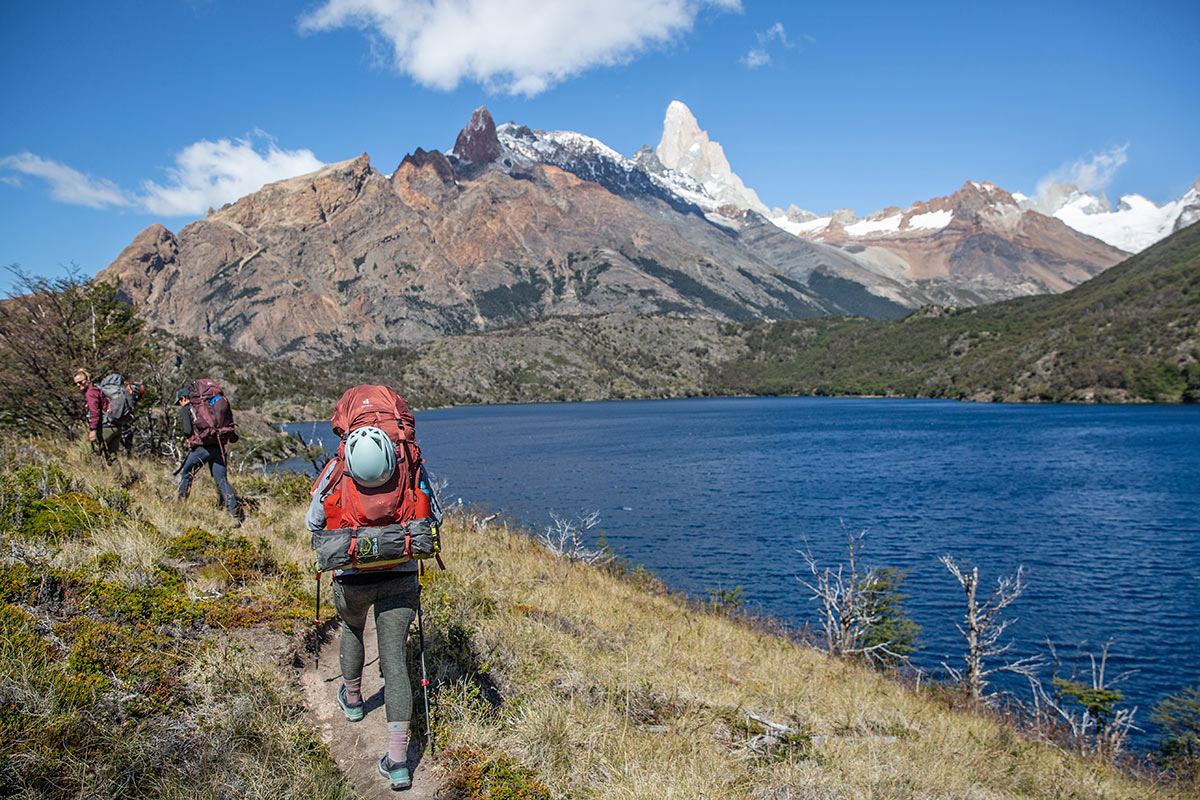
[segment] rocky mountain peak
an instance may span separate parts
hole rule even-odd
[[[119,280],[121,297],[127,301],[136,304],[143,303],[163,268],[174,261],[178,252],[178,242],[174,234],[163,225],[154,223],[139,233],[113,263],[121,266],[120,271],[114,270],[110,277]]]
[[[688,175],[699,182],[718,205],[732,205],[742,209],[751,209],[766,217],[770,213],[753,190],[746,187],[742,181],[732,170],[720,144],[710,140],[706,132],[700,128],[690,109],[681,101],[672,101],[665,114],[662,137],[655,153],[666,168]]]
[[[945,204],[951,208],[958,219],[981,214],[989,217],[1002,216],[1012,216],[1019,217],[1020,211],[1016,199],[1008,192],[989,182],[967,181],[963,186],[946,200]],[[935,201],[930,202],[930,206],[943,205]]]
[[[418,146],[415,152],[406,155],[397,169],[397,173],[409,166],[414,170],[419,171],[429,168],[444,184],[449,185],[455,182],[453,171],[450,163],[446,156],[437,150],[426,151]]]
[[[1198,179],[1179,202],[1181,209],[1172,227],[1172,231],[1178,231],[1200,221],[1200,179]]]
[[[670,103],[665,115],[662,136],[657,149],[657,155],[665,164],[679,164],[683,159],[688,149],[695,143],[709,144],[707,133],[700,129],[696,119],[687,105],[677,100]]]
[[[480,106],[473,113],[469,122],[459,133],[452,153],[462,161],[481,164],[489,163],[497,159],[502,153],[502,148],[498,138],[494,121],[485,106]]]
[[[642,145],[634,155],[631,160],[638,166],[649,173],[662,176],[667,170],[652,148],[647,145]]]

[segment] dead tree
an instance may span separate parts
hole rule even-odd
[[[600,518],[599,509],[586,515],[582,515],[575,521],[570,521],[551,512],[552,525],[536,536],[536,541],[558,558],[574,562],[581,562],[596,567],[612,560],[611,552],[603,548],[591,548],[584,543],[583,535],[598,524]]]
[[[1092,754],[1110,760],[1121,754],[1130,731],[1139,729],[1132,724],[1138,708],[1117,709],[1115,705],[1125,698],[1123,693],[1114,687],[1129,677],[1135,670],[1124,671],[1111,680],[1105,676],[1112,639],[1105,643],[1098,660],[1094,653],[1089,653],[1090,674],[1081,680],[1078,676],[1077,662],[1069,679],[1058,676],[1061,665],[1057,650],[1048,638],[1046,643],[1053,662],[1052,682],[1053,692],[1047,692],[1041,682],[1030,675],[1030,683],[1033,696],[1033,719],[1038,726],[1059,732],[1084,754]],[[1070,708],[1067,703],[1075,703],[1079,708]]]
[[[811,582],[797,575],[797,580],[813,593],[813,599],[819,601],[821,625],[827,651],[832,655],[859,657],[877,664],[891,663],[895,664],[905,661],[913,646],[907,641],[901,643],[888,639],[878,640],[873,634],[881,630],[885,615],[890,614],[893,621],[904,613],[886,603],[877,590],[880,583],[878,570],[870,569],[860,571],[859,558],[867,528],[853,534],[843,525],[848,563],[821,569],[806,542],[806,549],[801,552],[812,576]],[[906,635],[915,639],[915,631]]]
[[[966,641],[965,670],[957,670],[942,662],[953,679],[962,686],[973,701],[986,700],[987,676],[1003,670],[1031,676],[1042,663],[1042,659],[1036,655],[990,668],[984,664],[988,660],[1003,655],[1011,649],[1013,642],[999,643],[1007,627],[1016,619],[1000,619],[999,612],[1018,598],[1026,587],[1024,566],[1019,566],[1014,576],[997,578],[997,589],[981,604],[978,595],[979,578],[977,565],[967,572],[950,555],[942,555],[940,560],[958,581],[966,594],[965,624],[955,624]]]

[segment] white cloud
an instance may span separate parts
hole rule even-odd
[[[140,193],[123,190],[110,180],[93,178],[61,163],[26,152],[0,159],[0,166],[43,179],[49,183],[51,197],[60,202],[99,209],[130,208],[146,213],[173,216],[196,216],[204,214],[209,207],[218,207],[257,190],[267,183],[314,171],[324,165],[308,149],[281,150],[267,134],[257,130],[253,137],[261,142],[258,146],[249,139],[200,140],[184,148],[175,158],[175,166],[166,168],[168,180],[162,184],[148,180],[143,182]],[[20,181],[17,176],[5,176],[3,182],[20,187]]]
[[[762,33],[758,34],[758,39],[761,45],[769,42],[773,39],[777,39],[782,44],[786,47],[790,47],[783,24],[777,20],[768,30]]]
[[[1092,193],[1102,192],[1111,182],[1117,170],[1127,162],[1127,143],[1101,153],[1080,159],[1071,164],[1062,166],[1039,181],[1036,193],[1039,197],[1044,196],[1054,185],[1073,184],[1081,191]]]
[[[746,66],[753,69],[764,65],[770,62],[770,56],[765,50],[758,48],[752,48],[741,60]]]
[[[300,29],[309,33],[354,26],[391,45],[394,68],[430,88],[450,91],[464,81],[473,81],[490,88],[531,97],[590,68],[624,63],[652,45],[668,42],[691,29],[699,12],[707,7],[740,12],[740,0],[550,0],[325,0],[323,5],[299,18]]]
[[[283,151],[262,132],[256,132],[256,137],[265,141],[265,147],[256,148],[251,141],[244,139],[201,140],[186,147],[176,157],[176,166],[166,169],[170,179],[166,185],[144,180],[138,203],[146,212],[167,215],[185,215],[202,214],[210,207],[218,207],[255,191],[270,182],[314,171],[324,165],[308,149]]]
[[[777,21],[766,30],[756,33],[757,46],[752,48],[739,61],[752,69],[763,66],[771,62],[771,56],[767,48],[776,42],[786,48],[791,48],[795,46],[788,38],[784,26],[781,22]],[[806,40],[812,41],[812,37],[805,35]]]
[[[0,158],[0,165],[24,174],[44,179],[49,185],[51,197],[60,202],[100,209],[116,206],[129,206],[131,199],[111,181],[93,178],[57,161],[46,159],[28,152]],[[14,183],[6,178],[11,185],[20,186],[19,178]]]

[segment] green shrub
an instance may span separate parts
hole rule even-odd
[[[1160,729],[1159,752],[1167,766],[1182,772],[1189,773],[1200,780],[1200,685],[1169,695],[1153,707],[1150,718]]]
[[[313,479],[302,473],[291,471],[281,471],[263,474],[246,476],[240,479],[241,495],[260,494],[268,496],[289,504],[305,504],[309,502]]]
[[[39,540],[59,541],[75,538],[83,538],[94,529],[102,525],[110,524],[117,518],[113,512],[105,508],[94,498],[81,492],[73,491],[31,501],[25,509],[19,531],[22,535]]]
[[[453,796],[466,800],[549,800],[552,796],[547,786],[539,780],[536,772],[523,766],[501,754],[485,754],[481,751],[463,746],[459,746],[446,751],[442,756],[448,772],[447,784]]]

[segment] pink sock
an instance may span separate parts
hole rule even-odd
[[[387,725],[389,729],[388,742],[388,757],[393,763],[402,764],[406,762],[410,722],[391,722]]]
[[[346,699],[349,704],[354,705],[362,702],[361,689],[361,678],[353,680],[343,680],[346,687]]]

